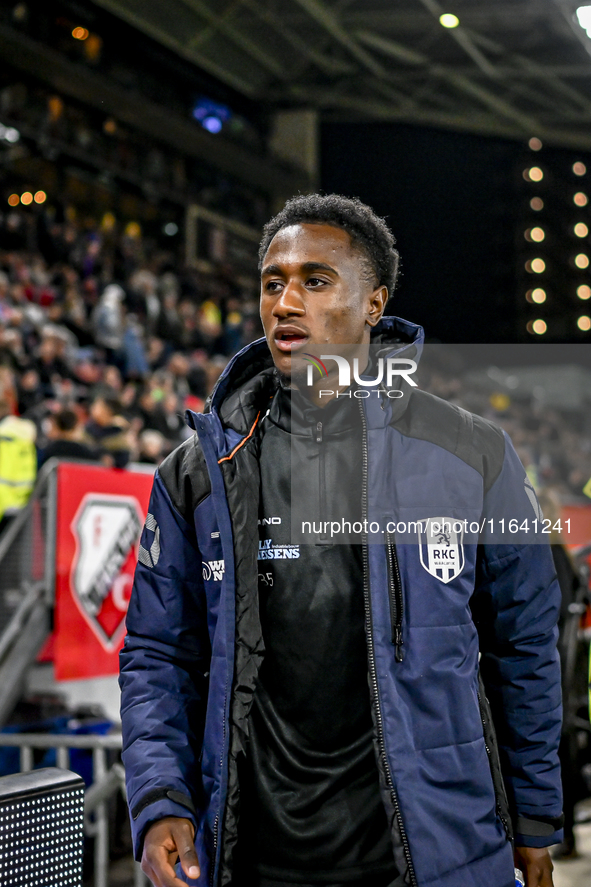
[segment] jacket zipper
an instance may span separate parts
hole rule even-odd
[[[315,427],[315,442],[320,445],[319,450],[319,508],[320,510],[319,519],[321,523],[326,520],[327,513],[326,502],[325,456],[325,450],[323,444],[323,424],[319,420]],[[325,542],[328,538],[326,533],[320,532],[320,540]]]
[[[215,861],[216,857],[218,840],[219,822],[219,813],[217,813],[214,821],[213,834],[213,849],[211,871],[209,882],[212,887],[214,882]]]
[[[392,642],[395,646],[395,657],[397,662],[402,662],[404,658],[402,625],[404,612],[404,604],[399,566],[396,549],[392,534],[387,533],[386,537],[387,543],[388,572],[389,582],[389,597],[392,633]]]
[[[482,726],[483,724],[483,734],[486,753],[489,760],[489,765],[491,768],[491,774],[493,773],[492,762],[492,752],[486,738],[487,726],[486,720],[483,713],[483,704],[480,692],[477,692],[477,696]],[[496,811],[508,837],[510,836],[512,831],[510,826],[501,811],[501,806],[497,794],[497,787],[495,783],[494,775],[492,776],[493,788],[495,793]]]
[[[215,817],[213,828],[213,850],[211,863],[209,883],[211,887],[214,885],[214,877],[218,843],[219,837],[219,829],[220,813],[219,810]],[[226,734],[226,715],[227,691],[227,687],[226,687],[223,710],[224,714],[223,719],[222,750],[220,756],[220,773],[223,766],[223,762]]]
[[[368,650],[369,672],[375,706],[377,734],[379,757],[390,793],[408,870],[411,887],[418,887],[407,836],[402,819],[398,797],[393,781],[385,748],[383,720],[378,691],[377,675],[372,627],[369,587],[369,572],[367,540],[363,545],[364,601],[366,623],[368,630]],[[362,497],[363,519],[367,520],[367,480],[368,466],[367,425],[363,405],[359,402],[363,432],[363,445],[362,450],[363,460]]]

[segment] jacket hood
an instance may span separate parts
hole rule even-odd
[[[274,365],[266,339],[263,337],[246,346],[232,358],[220,377],[206,406],[206,411],[222,412],[222,404],[230,395],[264,372],[261,382],[270,382],[275,376]],[[424,341],[424,331],[422,327],[404,319],[392,316],[382,318],[371,334],[371,344],[383,346],[379,349],[379,356],[387,356],[396,353],[419,361]]]

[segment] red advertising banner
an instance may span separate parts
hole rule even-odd
[[[153,479],[152,475],[77,463],[60,463],[57,472],[56,604],[54,642],[55,678],[61,680],[107,676],[118,673],[118,655],[125,632],[125,619],[137,558],[139,539],[147,511]]]

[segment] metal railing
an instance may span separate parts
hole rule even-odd
[[[51,459],[42,468],[38,475],[35,487],[27,504],[3,531],[0,537],[0,725],[6,722],[22,692],[27,668],[35,659],[51,629],[51,615],[55,600],[57,517],[57,471],[60,461],[74,462],[78,460]],[[125,470],[151,474],[156,466],[132,463]]]
[[[108,887],[109,867],[109,826],[108,801],[120,791],[125,799],[125,782],[123,765],[117,761],[109,766],[107,755],[108,751],[121,751],[122,737],[120,733],[103,736],[95,735],[62,735],[39,733],[0,733],[0,747],[18,747],[20,751],[20,770],[24,772],[32,770],[34,761],[33,749],[56,749],[56,767],[66,770],[70,769],[70,749],[86,749],[92,751],[93,773],[93,783],[85,790],[84,819],[84,830],[86,835],[94,838],[94,887]],[[146,887],[149,883],[138,862],[134,862],[134,887]]]
[[[40,471],[35,488],[27,504],[14,518],[0,536],[0,724],[5,722],[21,692],[27,668],[37,655],[50,631],[50,611],[54,601],[55,563],[56,460],[52,460]]]

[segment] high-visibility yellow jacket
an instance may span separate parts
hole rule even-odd
[[[0,519],[7,513],[21,509],[27,502],[33,489],[37,472],[37,458],[35,446],[36,429],[33,422],[12,415],[0,420]]]

